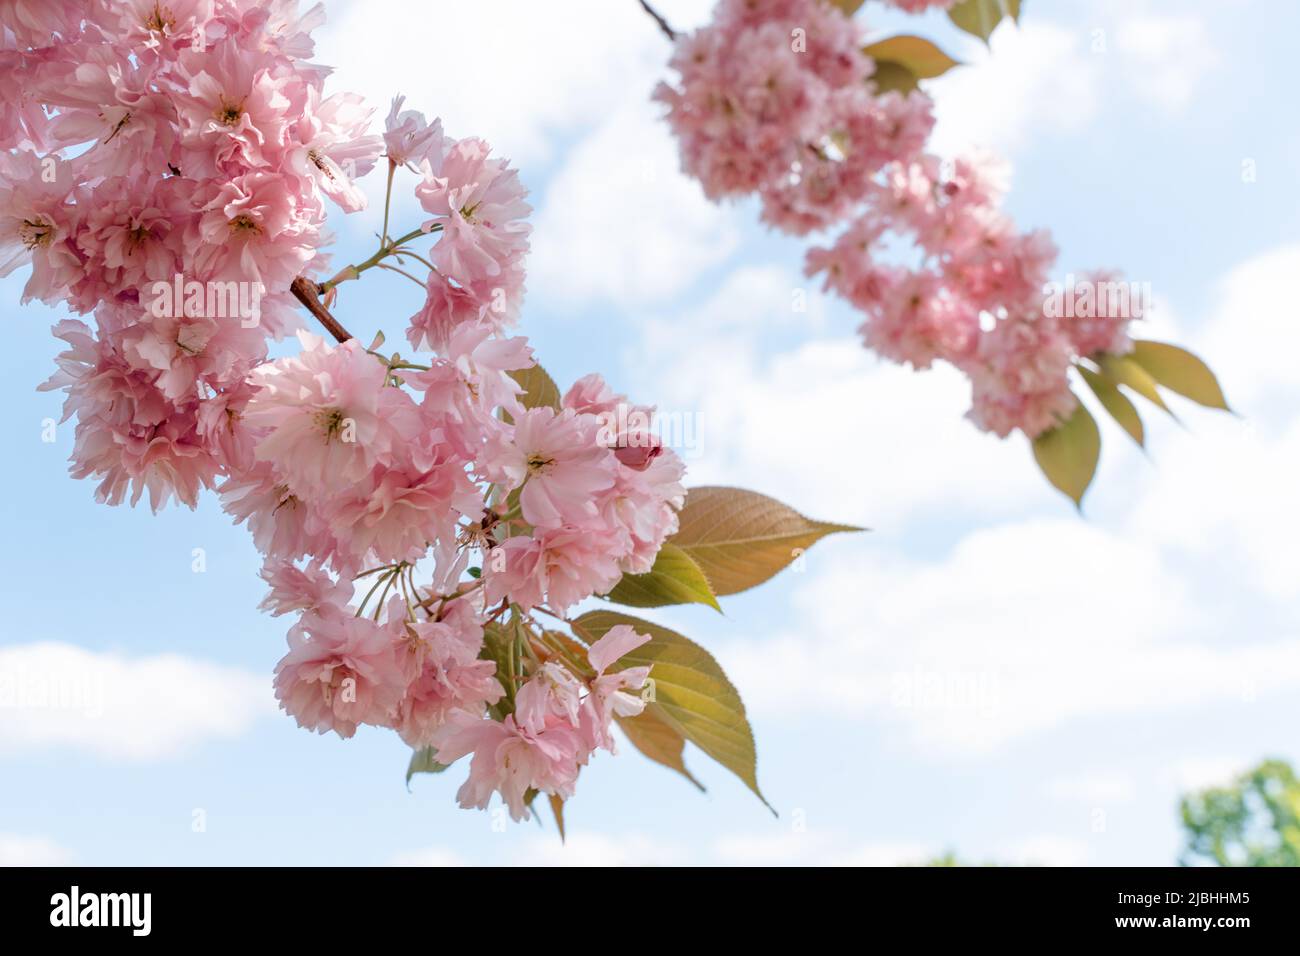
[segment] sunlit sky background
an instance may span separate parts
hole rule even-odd
[[[987,52],[936,16],[906,19],[869,1],[859,16],[879,32],[925,33],[970,64],[935,84],[943,150],[989,147],[1010,161],[1010,209],[1024,226],[1050,226],[1062,250],[1061,273],[1108,265],[1152,286],[1157,302],[1147,335],[1187,343],[1211,360],[1241,418],[1176,405],[1184,426],[1149,415],[1149,458],[1105,425],[1102,467],[1082,518],[1037,475],[1025,442],[984,437],[962,419],[968,391],[953,373],[916,374],[878,362],[855,342],[856,316],[800,278],[803,243],[767,234],[750,205],[714,207],[678,171],[674,145],[649,98],[669,48],[634,0],[331,3],[316,58],[338,67],[331,89],[359,89],[381,108],[399,91],[458,136],[483,135],[520,167],[537,206],[524,332],[562,386],[594,369],[639,400],[698,421],[690,483],[731,483],[767,492],[815,516],[874,528],[816,546],[802,568],[725,603],[725,617],[696,606],[650,615],[709,646],[746,697],[758,742],[760,783],[781,817],[775,819],[734,778],[696,751],[687,756],[707,795],[625,747],[592,762],[569,809],[569,845],[532,823],[494,830],[491,815],[453,806],[463,769],[403,784],[408,751],[392,733],[365,728],[351,742],[311,735],[277,712],[269,688],[286,625],[255,611],[263,591],[252,541],[207,498],[196,512],[101,508],[65,471],[73,427],[42,443],[42,421],[59,416],[60,396],[34,391],[52,368],[51,311],[17,305],[22,275],[0,283],[7,347],[0,352],[4,621],[0,626],[0,673],[80,675],[101,691],[92,707],[28,710],[0,702],[0,861],[110,864],[899,863],[954,850],[965,859],[1070,864],[1173,864],[1179,852],[1176,799],[1187,788],[1224,780],[1264,756],[1300,757],[1300,576],[1293,548],[1300,535],[1300,396],[1293,384],[1300,339],[1294,282],[1300,274],[1300,142],[1288,74],[1300,8],[1262,0],[1029,0],[1020,31],[1004,26]],[[396,276],[375,274],[345,290],[338,313],[360,335],[383,327],[395,342],[420,295]],[[334,223],[340,264],[370,254],[382,203]],[[707,2],[662,0],[661,8],[679,28],[704,22]],[[416,218],[410,178],[394,216],[399,229]],[[809,310],[792,312],[792,290],[808,287]],[[192,572],[193,549],[205,549],[206,572]]]

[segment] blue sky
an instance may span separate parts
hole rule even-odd
[[[1024,442],[984,437],[961,419],[969,396],[956,375],[909,372],[877,362],[854,341],[855,315],[800,278],[802,243],[764,232],[751,205],[711,206],[677,170],[674,146],[648,98],[669,51],[633,0],[333,3],[317,57],[338,67],[333,88],[364,91],[382,110],[396,91],[459,136],[483,135],[520,167],[537,206],[524,332],[561,385],[595,369],[635,397],[698,423],[689,483],[733,483],[774,495],[816,517],[871,526],[873,532],[818,544],[802,566],[714,611],[691,607],[653,614],[712,649],[746,698],[759,745],[759,778],[780,819],[698,751],[687,757],[707,796],[631,751],[594,760],[569,808],[569,845],[534,824],[493,827],[494,816],[453,806],[461,771],[402,785],[407,751],[392,733],[364,729],[350,742],[310,735],[276,712],[269,682],[286,627],[254,609],[263,593],[251,540],[208,499],[194,513],[101,508],[66,472],[72,425],[42,442],[43,421],[59,417],[59,396],[34,391],[53,366],[52,310],[16,305],[23,276],[0,282],[9,347],[0,354],[3,556],[8,612],[0,629],[0,675],[69,688],[61,707],[0,702],[0,863],[69,861],[89,864],[826,863],[914,861],[950,848],[974,860],[1125,865],[1173,863],[1177,856],[1176,796],[1273,755],[1295,760],[1300,668],[1297,477],[1300,472],[1300,402],[1292,372],[1300,337],[1292,286],[1300,270],[1300,134],[1282,77],[1300,10],[1267,2],[1027,2],[1022,30],[1001,29],[990,56],[935,17],[908,19],[867,4],[861,15],[882,33],[923,32],[971,64],[936,84],[942,149],[987,147],[1008,158],[1009,207],[1022,225],[1052,228],[1065,272],[1110,265],[1151,286],[1157,302],[1147,334],[1195,347],[1216,367],[1240,418],[1177,406],[1185,426],[1148,416],[1149,457],[1105,426],[1102,467],[1082,518],[1037,475]],[[383,327],[394,341],[417,304],[398,277],[372,274],[346,290],[338,313],[360,335]],[[335,220],[339,263],[368,255],[381,209]],[[664,0],[660,8],[682,28],[704,21],[708,3]],[[791,310],[793,292],[807,287],[808,310]],[[406,199],[394,215],[399,227],[416,215]]]

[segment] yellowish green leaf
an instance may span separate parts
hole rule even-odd
[[[1133,439],[1139,446],[1144,447],[1144,427],[1137,409],[1133,403],[1109,378],[1079,365],[1078,369],[1087,384],[1109,414]]]
[[[866,0],[830,0],[831,4],[841,10],[847,16],[852,16],[863,4]]]
[[[900,65],[916,79],[928,79],[940,76],[961,63],[951,57],[930,41],[922,37],[910,35],[899,35],[870,44],[862,51],[876,60],[878,70],[882,63]]]
[[[776,500],[752,491],[723,487],[700,487],[689,490],[679,517],[679,530],[669,541],[690,555],[703,571],[717,596],[734,594],[765,582],[823,537],[831,533],[861,531],[858,527],[811,520]]]
[[[539,364],[527,369],[515,370],[508,373],[524,390],[520,397],[521,403],[527,408],[549,407],[557,410],[561,409],[561,393],[557,385],[545,370]]]
[[[548,795],[550,805],[562,843],[565,842],[566,835],[565,831],[564,812],[564,799],[558,795],[552,794]]]
[[[701,603],[721,611],[708,579],[694,559],[687,552],[667,541],[661,549],[650,572],[638,575],[625,575],[607,596],[609,600],[629,606],[641,608],[690,603]]]
[[[1018,23],[1020,11],[1020,0],[961,0],[948,11],[949,18],[959,29],[980,39],[987,44],[991,35],[1004,17],[1009,17]]]
[[[1097,359],[1102,371],[1114,384],[1126,386],[1170,414],[1173,415],[1159,392],[1156,379],[1144,368],[1128,356],[1104,355]]]
[[[741,698],[712,655],[705,649],[672,630],[617,612],[603,610],[586,613],[571,623],[575,635],[589,646],[615,626],[626,623],[639,633],[651,635],[651,641],[622,657],[620,667],[649,666],[655,702],[649,704],[656,716],[740,778],[770,810],[757,784],[755,743]]]
[[[1072,499],[1080,509],[1082,499],[1094,476],[1100,455],[1100,435],[1095,419],[1081,402],[1069,418],[1056,427],[1038,436],[1033,442],[1034,456],[1041,469],[1052,485]]]
[[[679,773],[703,792],[705,788],[688,770],[684,762],[685,737],[659,715],[657,704],[650,703],[641,714],[631,717],[615,717],[616,722],[635,748],[649,759]]]
[[[1137,341],[1130,357],[1132,361],[1146,371],[1159,384],[1206,407],[1231,411],[1216,376],[1202,360],[1193,354],[1177,346],[1153,341]]]

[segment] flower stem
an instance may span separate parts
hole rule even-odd
[[[422,228],[417,228],[394,241],[381,240],[381,246],[372,256],[360,263],[348,266],[334,277],[321,284],[320,290],[322,294],[343,282],[358,278],[361,273],[377,265],[384,259],[396,253],[398,248],[405,243],[427,233]],[[441,225],[435,225],[429,230],[430,234],[441,230]]]
[[[396,165],[390,158],[388,166],[385,199],[383,225],[381,237],[381,247],[388,244],[388,233],[389,217],[393,182],[396,168]]]

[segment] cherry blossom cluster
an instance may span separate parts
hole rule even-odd
[[[639,712],[644,669],[607,670],[614,661],[649,638],[624,628],[577,654],[533,617],[539,612],[559,621],[575,603],[610,590],[625,573],[646,573],[666,536],[675,531],[683,497],[681,460],[650,432],[620,430],[620,422],[649,421],[649,408],[637,415],[594,374],[579,381],[563,397],[560,408],[524,406],[513,372],[534,365],[525,339],[501,337],[490,324],[471,319],[451,329],[446,347],[424,364],[380,359],[351,339],[336,348],[306,334],[301,354],[263,365],[251,376],[255,391],[239,423],[254,463],[220,487],[225,507],[249,526],[266,558],[267,610],[300,613],[276,676],[276,697],[301,726],[351,737],[360,723],[394,728],[413,748],[433,747],[441,764],[472,752],[471,777],[459,794],[463,806],[485,806],[492,792],[502,792],[516,818],[526,815],[524,795],[534,790],[568,798],[579,771],[596,748],[613,749],[610,719]],[[505,223],[476,222],[459,234],[465,247],[451,250],[453,232],[444,232],[434,249],[467,262]],[[502,673],[488,635],[507,643],[514,673]],[[368,586],[365,596],[354,602],[354,579]],[[461,282],[439,269],[432,282]]]
[[[624,573],[645,573],[676,522],[683,497],[681,460],[648,430],[651,409],[635,409],[594,374],[577,382],[555,406],[528,407],[514,373],[534,367],[526,339],[501,334],[488,292],[484,312],[425,308],[411,320],[410,338],[446,340],[426,364],[379,356],[351,339],[335,347],[305,333],[302,353],[261,366],[250,376],[253,393],[237,425],[251,465],[220,486],[225,508],[249,526],[267,559],[263,574],[272,589],[264,606],[274,613],[299,613],[274,682],[281,705],[305,727],[350,737],[361,723],[392,728],[413,748],[428,748],[442,765],[472,753],[469,778],[458,794],[463,807],[483,807],[499,791],[516,819],[526,817],[532,793],[570,797],[579,772],[596,749],[614,750],[610,721],[639,713],[647,667],[610,667],[649,638],[623,625],[582,651],[534,618],[534,613],[560,620],[574,604],[614,588]],[[453,288],[459,301],[496,277],[522,282],[527,230],[517,219],[491,217],[492,202],[524,214],[523,189],[505,164],[461,165],[446,158],[486,144],[434,140],[431,159],[421,158],[420,200],[443,228],[428,260],[428,289]],[[425,259],[402,245],[391,253],[404,261]],[[365,596],[354,602],[354,580],[366,585]]]
[[[539,792],[565,800],[595,750],[614,750],[611,720],[640,713],[648,666],[626,666],[625,656],[651,639],[623,624],[586,647],[540,623],[614,587],[624,574],[649,572],[684,500],[682,461],[653,434],[651,408],[631,405],[593,374],[551,400],[526,339],[508,334],[520,314],[531,210],[517,172],[480,139],[454,139],[396,98],[381,135],[370,133],[371,111],[351,93],[324,94],[325,68],[309,63],[320,7],[299,16],[296,0],[125,0],[17,0],[0,5],[5,96],[0,108],[0,275],[31,263],[24,299],[63,305],[87,319],[65,319],[54,330],[68,345],[45,389],[66,389],[65,417],[77,419],[71,474],[98,479],[100,501],[195,504],[202,489],[213,488],[235,521],[246,525],[265,560],[266,611],[296,616],[273,683],[282,708],[304,727],[350,738],[361,724],[390,728],[442,765],[470,756],[461,805],[483,807],[498,792],[518,819]],[[424,302],[405,324],[408,341],[427,361],[384,355],[349,336],[328,310],[372,267],[389,270],[419,284]],[[325,271],[327,199],[348,213],[366,204],[356,180],[382,160],[388,172],[383,232],[375,255],[320,282],[305,277]],[[396,239],[387,230],[394,178],[410,174],[425,220]],[[268,362],[268,342],[298,331],[300,352]],[[326,326],[336,343],[300,330],[299,301]]]
[[[875,178],[892,160],[913,155],[923,146],[933,124],[929,101],[921,94],[876,93],[868,83],[874,64],[861,53],[862,40],[856,24],[824,0],[721,0],[711,25],[679,39],[670,65],[681,76],[677,85],[660,84],[654,96],[668,107],[668,121],[679,139],[684,170],[699,180],[710,199],[759,195],[764,222],[797,236],[836,225],[852,215],[866,198]]]
[[[267,356],[267,339],[281,337],[300,322],[288,287],[296,274],[321,267],[327,196],[350,211],[364,203],[350,179],[372,167],[383,145],[366,131],[371,114],[353,94],[323,95],[324,70],[306,62],[319,10],[298,18],[295,3],[216,0],[40,3],[22,0],[4,6],[5,81],[0,132],[10,153],[0,160],[0,274],[29,261],[33,269],[22,298],[58,303],[94,321],[66,320],[55,331],[71,345],[49,386],[69,389],[66,412],[78,419],[73,474],[99,480],[98,498],[112,504],[147,493],[155,510],[173,497],[189,506],[222,475],[233,451],[229,424],[249,398],[248,374]]]
[[[656,92],[680,141],[683,169],[699,180],[710,199],[758,195],[766,223],[794,236],[843,227],[832,244],[808,251],[806,273],[825,274],[825,285],[865,314],[860,330],[866,345],[884,357],[922,369],[941,359],[961,369],[973,383],[970,416],[977,426],[1003,437],[1018,429],[1033,438],[1068,417],[1077,402],[1070,388],[1070,371],[1077,358],[1129,351],[1128,319],[1116,300],[1103,299],[1086,317],[1048,315],[1042,297],[1058,253],[1046,231],[1020,232],[1003,211],[987,165],[966,158],[948,163],[924,151],[934,120],[931,100],[923,93],[880,92],[872,80],[875,65],[864,51],[859,25],[826,0],[720,0],[712,24],[678,40],[671,64],[680,78]],[[913,12],[941,4],[900,0],[895,4]]]

